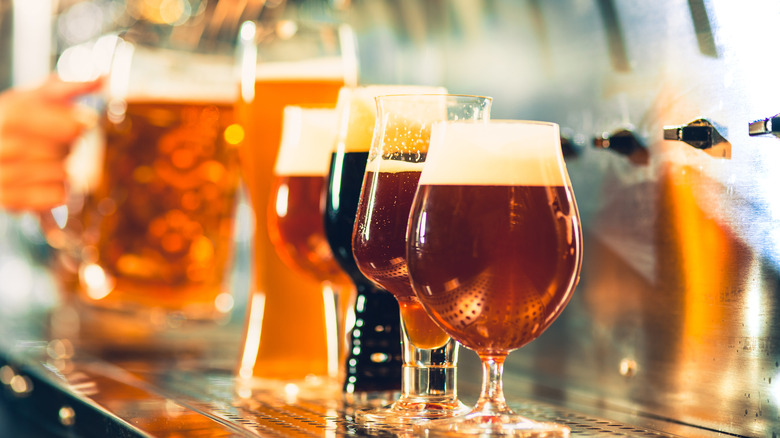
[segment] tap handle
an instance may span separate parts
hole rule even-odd
[[[620,154],[628,156],[640,149],[645,149],[645,147],[639,138],[631,131],[623,129],[614,132],[611,134],[605,133],[600,136],[593,139],[594,146],[598,148],[611,150]]]
[[[765,119],[759,120],[749,123],[749,135],[754,136],[766,134],[772,134],[776,136],[780,136],[780,114]]]
[[[610,134],[605,132],[599,137],[593,138],[593,145],[598,148],[607,149],[628,157],[631,162],[641,165],[649,163],[649,154],[647,149],[638,136],[631,131],[626,129],[621,129]]]
[[[718,130],[713,123],[706,119],[700,118],[682,126],[664,127],[664,140],[670,140],[681,141],[697,149],[703,150],[712,156],[722,158],[730,158],[731,154],[731,144]]]

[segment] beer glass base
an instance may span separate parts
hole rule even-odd
[[[570,430],[567,426],[554,423],[542,422],[537,422],[516,414],[505,414],[489,415],[482,413],[476,413],[459,417],[432,421],[415,425],[414,429],[415,435],[429,438],[462,436],[471,435],[484,437],[489,436],[494,436],[524,438],[569,438]]]
[[[250,397],[254,394],[269,394],[282,397],[286,400],[290,401],[298,399],[315,400],[332,400],[338,398],[341,392],[340,384],[337,380],[327,376],[307,376],[306,378],[293,380],[269,379],[256,377],[246,378],[239,378],[236,384],[236,391],[240,397]]]
[[[431,420],[448,418],[466,414],[470,410],[461,402],[457,400],[442,402],[420,401],[409,401],[399,400],[391,405],[378,408],[355,411],[355,421],[367,427],[395,426],[410,425]]]
[[[357,411],[366,409],[379,408],[393,402],[395,400],[397,400],[401,393],[397,390],[375,390],[373,391],[366,391],[344,392],[343,397],[344,403]]]
[[[55,311],[50,322],[51,335],[57,337],[66,337],[83,349],[105,355],[123,355],[164,357],[177,356],[199,356],[220,344],[219,335],[213,329],[228,319],[226,315],[221,318],[217,315],[206,317],[189,315],[179,312],[167,311],[163,309],[150,309],[124,310],[90,305],[73,299],[69,304]]]

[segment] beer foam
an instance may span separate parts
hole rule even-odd
[[[336,110],[321,108],[304,108],[297,106],[287,106],[284,110],[282,137],[279,151],[274,170],[276,175],[285,176],[324,176],[328,174],[331,155],[335,144],[337,124]]]
[[[424,169],[419,184],[458,185],[505,185],[554,186],[569,185],[561,150],[559,130],[558,125],[553,123],[505,120],[493,122],[439,122],[432,128],[431,141]]]
[[[366,167],[375,172],[389,173],[410,172],[421,172],[425,162],[413,162],[397,160],[376,159]]]
[[[113,62],[111,76],[109,80],[109,91],[112,98],[136,101],[155,101],[217,103],[234,103],[238,96],[238,84],[236,79],[234,62],[231,56],[199,54],[161,49],[151,49],[134,46],[124,41],[117,49]]]
[[[262,62],[261,58],[256,67],[255,76],[255,80],[323,79],[343,80],[345,77],[345,64],[343,59],[339,57],[325,57],[289,62]]]
[[[446,89],[442,87],[407,85],[372,85],[354,88],[346,87],[342,88],[339,94],[337,109],[339,116],[339,134],[337,144],[338,152],[368,152],[371,148],[371,144],[373,136],[377,111],[375,100],[376,96],[402,94],[446,94]]]

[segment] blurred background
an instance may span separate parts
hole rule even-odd
[[[774,51],[780,36],[780,5],[777,1],[681,0],[313,0],[0,0],[0,89],[33,83],[55,70],[68,79],[86,78],[94,71],[89,64],[96,39],[105,33],[130,31],[178,47],[233,46],[240,23],[248,19],[298,18],[348,22],[357,32],[361,84],[395,83],[445,85],[451,92],[494,96],[493,117],[547,120],[561,124],[564,150],[583,221],[585,255],[581,282],[563,317],[541,338],[509,358],[509,368],[529,393],[634,413],[737,436],[776,436],[780,431],[780,167],[780,119],[772,120],[780,111],[780,61]],[[35,218],[8,214],[0,219],[0,315],[30,306],[54,306],[56,297],[45,269],[48,248],[40,236]],[[464,374],[475,376],[468,368],[474,357],[464,352]],[[245,288],[236,287],[239,318]],[[237,238],[248,243],[247,230]]]

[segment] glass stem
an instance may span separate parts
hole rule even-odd
[[[503,368],[506,355],[481,356],[483,373],[483,381],[480,396],[475,406],[470,413],[474,414],[514,414],[507,404],[503,391]]]
[[[417,348],[410,340],[407,333],[405,322],[401,318],[403,362],[402,389],[402,394],[396,405],[425,403],[446,404],[458,404],[456,384],[457,374],[456,364],[458,344],[451,339],[442,347],[430,349]]]

